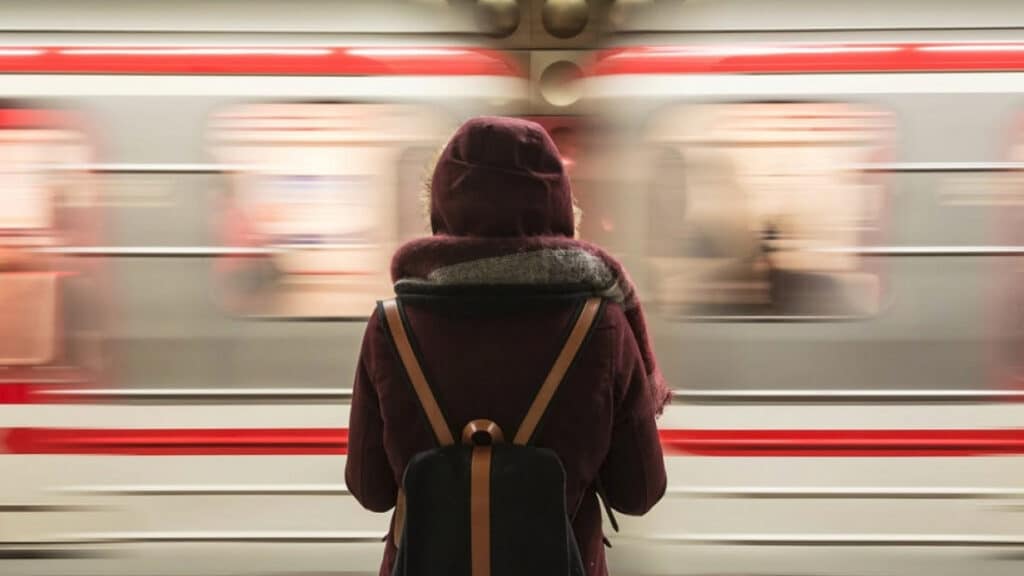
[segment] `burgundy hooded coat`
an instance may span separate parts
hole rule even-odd
[[[663,495],[667,481],[655,420],[668,396],[658,375],[628,279],[616,262],[595,247],[572,240],[575,227],[571,190],[558,153],[547,133],[536,123],[502,118],[476,118],[462,126],[442,153],[431,181],[431,237],[411,242],[396,253],[392,268],[396,292],[402,297],[416,348],[451,428],[457,434],[468,421],[482,417],[495,421],[507,435],[513,434],[560,348],[581,298],[597,293],[606,297],[603,312],[552,402],[535,438],[536,444],[554,450],[566,471],[566,501],[588,576],[606,575],[601,510],[595,487],[601,483],[610,507],[633,516],[647,512]],[[351,493],[367,509],[382,513],[393,508],[404,469],[414,454],[434,447],[434,437],[390,342],[383,319],[375,312],[367,325],[355,379],[350,420],[346,480]],[[389,574],[397,552],[389,534],[380,574]]]

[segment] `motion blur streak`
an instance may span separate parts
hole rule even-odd
[[[661,432],[663,446],[667,455],[697,455],[727,457],[950,457],[1024,454],[1024,429],[982,430],[690,430],[668,429]],[[346,429],[127,429],[15,428],[6,431],[6,452],[14,454],[174,455],[227,455],[346,454],[348,433]]]
[[[375,573],[389,519],[362,511],[344,486],[348,412],[358,347],[375,300],[390,296],[389,258],[399,244],[426,233],[423,184],[439,148],[464,119],[479,114],[522,115],[543,125],[558,145],[583,215],[578,235],[607,248],[628,266],[650,316],[655,348],[677,397],[659,422],[669,471],[668,497],[645,518],[623,518],[608,555],[615,575],[1018,576],[1024,495],[1024,3],[1007,0],[946,1],[542,0],[418,1],[36,0],[0,3],[0,574],[24,576],[296,576]]]

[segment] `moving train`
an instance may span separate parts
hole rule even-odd
[[[462,119],[482,113],[527,116],[544,124],[559,145],[584,214],[581,237],[605,245],[628,264],[652,317],[656,350],[677,396],[660,421],[670,476],[668,495],[647,518],[621,518],[608,561],[620,574],[1018,574],[1024,545],[1024,190],[1024,7],[1011,3],[768,1],[757,10],[737,0],[669,2],[479,2],[477,8],[426,3],[245,2],[174,3],[89,0],[0,6],[0,387],[0,574],[234,575],[376,573],[388,517],[362,511],[343,486],[348,388],[366,318],[375,300],[389,295],[388,258],[400,242],[425,233],[420,197],[432,157]]]

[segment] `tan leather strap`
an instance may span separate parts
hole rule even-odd
[[[423,372],[417,357],[412,349],[397,302],[392,299],[382,303],[390,333],[402,363],[439,444],[445,446],[453,444],[454,439]],[[396,503],[393,534],[393,541],[396,547],[400,546],[405,520],[405,492],[400,486]]]
[[[587,300],[571,332],[557,358],[540,388],[513,439],[513,443],[517,445],[524,445],[529,442],[535,430],[555,393],[576,356],[600,309],[601,299],[596,297]]]
[[[410,381],[416,393],[438,442],[442,446],[448,446],[454,444],[454,438],[423,372],[418,359],[411,346],[396,300],[392,299],[382,302],[386,318],[395,345]]]
[[[471,523],[470,527],[471,547],[471,576],[490,576],[491,570],[491,550],[490,541],[491,537],[490,504],[491,462],[492,447],[488,446],[475,446],[472,451],[471,466],[471,486],[470,501]]]
[[[574,360],[600,309],[601,299],[595,297],[587,300],[570,334],[532,403],[515,436],[514,444],[524,445],[529,441],[565,375]],[[491,446],[477,446],[473,448],[471,464],[471,562],[472,576],[490,576],[490,484]],[[440,445],[447,446],[455,443],[452,434],[422,370],[418,359],[411,346],[397,301],[389,300],[382,303],[390,332],[402,363]],[[464,431],[464,441],[471,441],[476,432],[487,432],[493,441],[502,442],[502,433],[495,423],[473,420]],[[400,487],[396,505],[393,540],[396,547],[400,545],[405,517],[405,493]]]
[[[491,531],[490,506],[490,494],[492,445],[503,443],[503,433],[500,427],[492,421],[484,419],[470,421],[464,428],[462,434],[462,443],[474,446],[471,455],[470,532],[471,540],[471,576],[490,576],[491,562],[490,537]]]

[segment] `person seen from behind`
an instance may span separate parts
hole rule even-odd
[[[504,447],[536,416],[527,445],[554,454],[564,470],[563,518],[568,516],[570,544],[587,576],[607,575],[601,501],[623,514],[640,515],[650,510],[666,492],[666,473],[655,420],[671,397],[659,370],[634,287],[623,267],[602,249],[576,239],[577,216],[568,178],[555,145],[541,125],[520,119],[481,116],[462,124],[438,158],[430,183],[429,207],[432,236],[411,241],[397,250],[390,266],[399,308],[380,305],[367,323],[354,382],[345,477],[352,495],[366,508],[379,513],[394,509],[380,574],[417,573],[400,548],[416,551],[415,514],[436,504],[414,504],[411,482],[421,482],[426,472],[414,472],[430,453],[451,456],[453,483],[470,484],[468,452],[436,452],[446,434],[457,445],[464,430],[474,439],[475,421],[503,432],[504,444],[495,446],[489,470],[489,502],[457,499],[431,522],[452,522],[456,532],[471,532],[473,560],[452,559],[435,573],[486,574],[504,574],[504,548],[518,536],[499,526],[505,492],[524,488],[504,485],[500,473],[532,459]],[[480,512],[493,514],[489,530],[482,536],[476,521]],[[478,493],[476,455],[491,448],[472,447],[474,499]],[[402,339],[407,338],[414,361],[401,355]],[[537,402],[551,379],[550,398]],[[477,564],[479,549],[491,559]],[[593,323],[578,329],[589,312]],[[571,360],[558,368],[563,353]],[[531,550],[515,552],[524,559]]]

